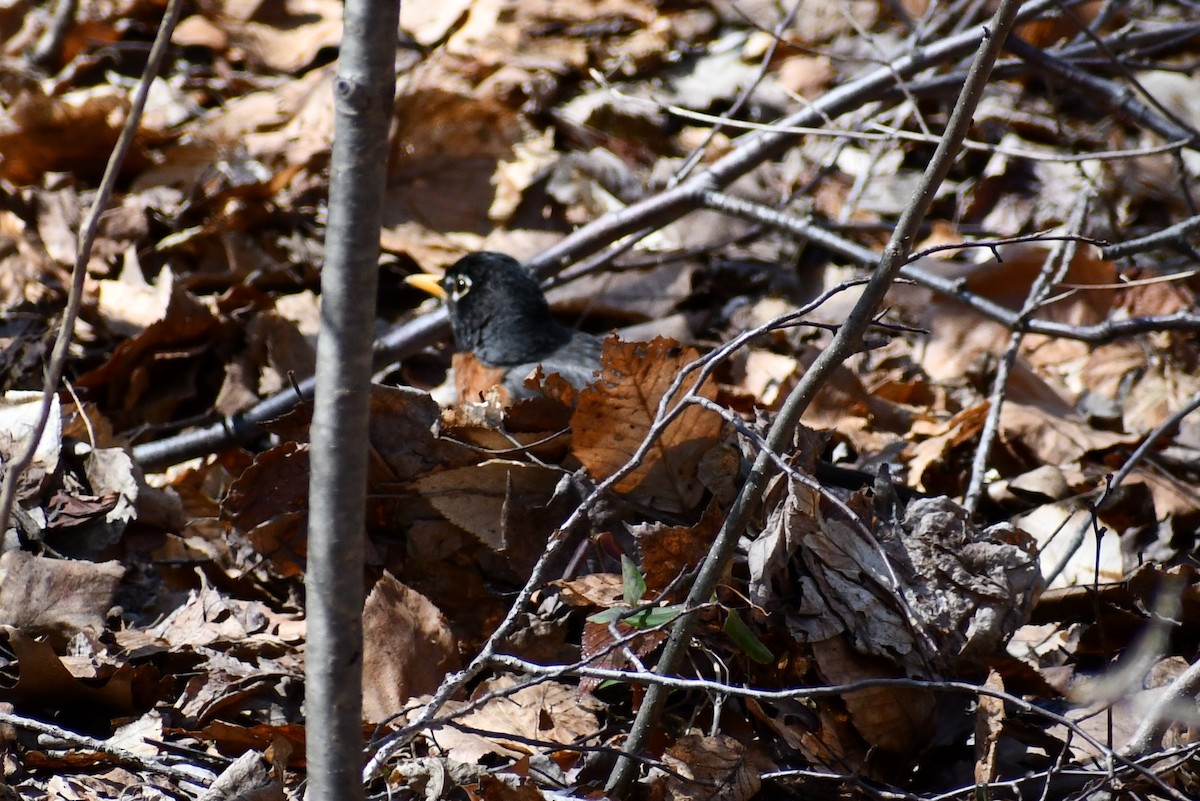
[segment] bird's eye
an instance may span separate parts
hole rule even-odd
[[[451,293],[452,299],[459,300],[470,290],[472,284],[471,279],[465,276],[456,276],[453,282]]]

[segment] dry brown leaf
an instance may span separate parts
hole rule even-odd
[[[839,365],[822,387],[802,417],[802,421],[814,428],[835,430],[847,437],[859,453],[868,454],[879,453],[897,446],[901,440],[925,414],[919,410],[893,402],[867,389],[861,377],[847,365]],[[809,367],[821,351],[814,346],[808,346],[801,355],[800,362],[802,368]]]
[[[1162,423],[1171,415],[1188,403],[1190,399],[1200,392],[1200,378],[1191,367],[1156,358],[1145,370],[1138,375],[1138,380],[1129,387],[1122,404],[1124,429],[1135,434],[1148,432]]]
[[[151,705],[166,688],[160,683],[157,669],[147,665],[135,668],[127,664],[116,665],[109,661],[95,669],[88,663],[83,676],[75,676],[47,643],[36,640],[16,629],[5,627],[1,631],[7,634],[8,644],[16,657],[18,675],[16,685],[0,691],[0,700],[12,700],[28,708],[44,708],[65,717],[82,715],[93,721],[105,716],[116,717],[139,713]]]
[[[603,371],[601,379],[583,390],[571,421],[574,454],[596,480],[603,480],[618,471],[630,460],[648,434],[657,415],[659,403],[682,368],[696,359],[696,352],[671,340],[657,339],[649,343],[626,343],[610,338],[605,343],[602,358]],[[696,477],[700,460],[717,442],[723,428],[720,416],[692,405],[683,411],[651,446],[641,464],[617,483],[614,489],[669,513],[682,513],[697,507],[705,489]],[[711,400],[717,394],[713,382],[706,382],[697,393]]]
[[[988,496],[999,503],[1015,504],[1035,502],[1039,503],[1062,500],[1068,497],[1072,491],[1065,471],[1054,465],[1043,465],[1032,470],[1014,477],[1010,480],[1004,479],[987,484]]]
[[[452,2],[434,4],[418,3],[402,4],[400,12],[400,28],[407,32],[422,46],[429,47],[445,39],[452,29],[464,16],[473,4],[470,0],[456,0]]]
[[[1155,663],[1144,681],[1146,691],[1143,697],[1130,699],[1135,714],[1162,694],[1192,666],[1183,657],[1167,657]],[[1183,748],[1193,746],[1200,738],[1200,731],[1196,724],[1196,716],[1200,711],[1200,701],[1194,698],[1190,699],[1184,697],[1173,711],[1177,719],[1167,730],[1162,741],[1163,748]]]
[[[198,390],[196,376],[218,333],[220,322],[207,306],[176,282],[173,286],[167,309],[162,320],[152,324],[139,334],[121,343],[107,362],[78,378],[75,385],[96,391],[97,401],[120,430],[173,418],[180,404],[195,400]]]
[[[401,525],[408,527],[437,516],[435,512],[420,500],[417,506],[397,490],[398,483],[441,466],[452,468],[473,462],[479,457],[470,449],[433,435],[439,415],[438,407],[428,394],[407,388],[392,388],[375,385],[371,389],[369,475],[370,486],[368,519],[374,530],[394,530]],[[283,444],[255,456],[254,461],[234,480],[222,502],[221,517],[245,532],[252,546],[270,557],[276,569],[285,575],[297,575],[303,571],[309,478],[307,446],[295,441],[307,438],[310,408],[303,406],[270,424],[271,430],[285,440]]]
[[[777,79],[788,91],[810,99],[816,97],[832,81],[836,74],[829,57],[823,55],[819,56],[794,56],[786,59],[780,64]]]
[[[980,694],[976,711],[974,777],[977,786],[987,786],[997,778],[997,747],[1006,717],[1003,700],[991,695]],[[988,689],[1001,692],[1005,689],[1003,679],[996,670],[991,669],[983,686]]]
[[[448,673],[458,668],[459,660],[455,641],[440,610],[424,596],[385,573],[376,583],[366,601],[363,612],[363,714],[365,722],[379,724],[400,712],[411,697],[434,692]]]
[[[466,254],[470,250],[450,240],[445,236],[428,228],[417,221],[406,221],[383,227],[381,231],[380,248],[386,252],[406,255],[427,271],[441,270],[449,266]]]
[[[6,104],[0,116],[0,152],[5,153],[0,165],[0,177],[19,185],[34,183],[46,172],[67,171],[98,178],[130,104],[128,93],[117,86],[101,85],[56,96],[43,95],[37,84],[26,84],[23,92]],[[79,131],[88,131],[88,136],[80,136]]]
[[[804,727],[798,734],[804,746],[802,752],[816,764],[827,765],[852,766],[870,776],[876,773],[868,762],[870,749],[855,729],[850,714],[843,704],[821,703],[816,705],[817,725]]]
[[[246,541],[254,550],[268,558],[274,570],[282,577],[291,577],[302,576],[306,570],[307,548],[307,512],[281,512],[245,531]]]
[[[152,283],[147,282],[139,265],[131,264],[125,266],[116,280],[100,281],[98,286],[99,312],[113,330],[128,336],[139,332],[165,316],[173,289],[174,275],[171,270],[163,270]]]
[[[60,264],[69,265],[74,263],[78,243],[77,232],[79,231],[84,200],[71,187],[54,191],[39,191],[35,193],[38,209],[36,224],[39,237],[47,255]],[[103,275],[107,273],[107,265],[93,263],[89,260],[89,275]]]
[[[930,333],[922,351],[918,352],[922,368],[935,381],[962,383],[965,376],[980,372],[981,362],[987,354],[1001,354],[1009,339],[1009,329],[999,323],[989,320],[957,303],[940,303],[935,300],[931,311],[921,322]]]
[[[172,44],[182,47],[203,47],[216,51],[222,51],[228,46],[229,41],[227,33],[213,22],[200,15],[192,15],[181,20],[173,31],[171,40]]]
[[[288,797],[279,776],[273,775],[268,765],[261,754],[254,750],[248,750],[230,763],[212,783],[201,797],[201,801],[221,801],[232,798],[245,799],[249,801],[285,801]]]
[[[581,656],[594,666],[615,669],[624,669],[632,666],[628,653],[643,657],[655,650],[666,638],[666,631],[638,629],[620,620],[602,623],[588,620],[584,624],[581,645]],[[625,589],[622,576],[615,574],[593,574],[576,579],[553,582],[562,592],[563,600],[570,605],[602,610],[617,608],[627,608],[624,595]],[[584,677],[580,681],[581,691],[590,692],[602,683],[599,679]],[[618,639],[626,641],[618,645]]]
[[[66,375],[82,375],[80,412],[56,410],[21,505],[46,546],[74,557],[90,548],[126,568],[113,606],[90,585],[56,605],[31,588],[13,612],[88,623],[69,643],[10,640],[0,693],[26,715],[99,736],[131,720],[112,742],[152,755],[245,754],[224,781],[277,799],[305,782],[300,677],[307,452],[294,446],[259,456],[231,447],[145,491],[121,448],[248,405],[308,372],[319,313],[314,302],[326,214],[340,0],[233,0],[206,5],[176,29],[172,68],[152,85],[149,107],[94,245]],[[402,27],[416,39],[396,53],[397,119],[391,142],[378,326],[409,321],[413,297],[396,284],[413,260],[431,270],[480,247],[528,258],[546,251],[575,228],[708,166],[746,140],[664,112],[662,102],[749,120],[774,120],[804,99],[852,79],[911,35],[910,20],[940,31],[981,23],[989,3],[960,3],[973,17],[946,23],[945,5],[925,0],[677,3],[643,0],[549,3],[542,0],[454,0],[404,6]],[[850,500],[864,527],[830,512],[831,497],[779,481],[768,487],[750,550],[721,581],[721,601],[749,598],[771,665],[727,659],[723,682],[781,689],[819,685],[832,665],[841,677],[910,675],[927,652],[991,651],[1027,598],[1023,587],[1004,606],[1002,573],[1029,574],[1020,534],[994,529],[983,542],[956,538],[957,516],[926,508],[927,530],[875,518],[861,498]],[[429,601],[393,606],[377,586],[382,669],[367,667],[383,706],[402,704],[391,668],[414,666],[424,647],[390,635],[425,625],[472,654],[508,612],[521,571],[564,506],[540,509],[510,467],[479,466],[481,446],[514,461],[518,443],[547,439],[519,458],[574,472],[567,394],[561,424],[538,405],[439,410],[422,395],[381,389],[371,403],[369,458],[368,575],[390,574]],[[8,57],[0,88],[0,372],[9,387],[37,386],[66,292],[80,225],[162,12],[163,0],[108,0],[79,4],[60,53],[45,54],[52,2],[0,2],[0,53]],[[688,780],[650,774],[640,790],[650,799],[748,796],[765,769],[755,750],[767,747],[788,771],[774,782],[796,798],[876,791],[922,798],[1055,768],[1104,784],[1103,761],[1077,764],[1079,738],[1025,714],[1016,726],[982,698],[974,766],[968,700],[937,693],[938,743],[918,764],[905,760],[925,739],[910,700],[887,690],[842,699],[751,701],[694,719],[707,738],[676,726],[647,749]],[[1019,149],[1078,156],[1165,143],[1136,122],[1112,125],[1036,81],[999,76],[979,106],[973,136],[1000,147],[955,163],[918,246],[954,245],[977,231],[1005,235],[1057,227],[1086,188],[1101,197],[1086,234],[1116,242],[1158,231],[1191,215],[1183,185],[1200,164],[1187,150],[1084,162],[1016,156]],[[1007,389],[1010,409],[989,466],[1008,481],[979,511],[998,520],[1052,499],[1090,504],[1133,444],[1093,430],[1143,435],[1200,390],[1200,350],[1191,331],[1152,331],[1108,346],[1026,336]],[[1091,585],[1097,538],[1091,527],[1067,573],[1090,590],[1038,605],[1037,622],[1009,642],[1047,670],[1022,674],[996,658],[921,674],[977,680],[992,667],[1006,690],[1044,708],[1100,665],[1124,662],[1171,577],[1161,564],[1186,561],[1200,517],[1194,470],[1200,434],[1197,414],[1166,436],[1101,511],[1100,567],[1120,583]],[[848,362],[809,410],[830,433],[816,448],[870,469],[911,443],[912,473],[932,492],[960,493],[978,440],[987,387],[1010,333],[913,286],[891,292],[889,319],[932,328],[923,358],[906,330]],[[668,221],[615,265],[554,289],[555,310],[579,314],[591,330],[632,322],[644,337],[725,339],[854,274],[772,230],[710,209]],[[562,707],[525,695],[489,703],[498,738],[441,729],[423,734],[383,788],[403,795],[527,799],[596,789],[596,754],[529,744],[577,705],[570,685]],[[904,206],[926,145],[807,138],[801,148],[771,156],[732,187],[740,197],[773,204],[795,192],[795,213],[824,213],[861,246],[884,247],[889,213]],[[606,570],[617,530],[644,521],[639,556],[653,588],[695,563],[750,454],[726,437],[675,472],[700,493],[695,505],[638,488],[595,509],[593,539],[573,564]],[[1085,250],[1041,317],[1076,324],[1194,311],[1199,283],[1183,250],[1168,245],[1111,266]],[[134,788],[182,798],[196,789],[84,749],[34,742],[3,726],[3,795],[109,801]],[[613,630],[581,619],[623,603],[622,578],[599,573],[540,590],[502,650],[549,666],[612,646]],[[718,401],[748,421],[779,402],[809,359],[797,344],[827,335],[800,329],[756,339],[717,374],[737,389],[743,356],[750,392],[723,388]],[[1013,309],[1021,305],[1047,249],[1039,243],[949,277]],[[1184,123],[1200,124],[1197,77],[1165,70],[1195,60],[1196,41],[1174,39],[1158,52],[1166,68],[1137,74],[1139,85]],[[1185,568],[1178,628],[1152,672],[1167,682],[1189,661],[1198,617],[1194,576]],[[605,686],[604,734],[581,726],[585,748],[621,740],[643,688]],[[1178,4],[1143,3],[1104,24],[1156,37]],[[1086,720],[1087,731],[1122,736],[1139,720],[1132,704]],[[859,293],[849,290],[822,305],[807,322],[840,325]],[[438,508],[414,483],[441,472],[460,509]],[[0,607],[41,576],[41,566],[0,576]],[[1077,33],[1065,16],[1025,31],[1042,43]],[[1041,536],[1075,510],[1064,503],[1028,515]],[[1195,796],[1189,764],[1163,763],[1167,785]],[[271,432],[306,443],[309,417],[301,410]],[[468,524],[508,549],[500,555],[445,518],[476,514]],[[841,662],[795,638],[844,638]],[[428,350],[396,372],[416,381],[440,356]],[[555,487],[554,504],[574,504],[583,476]],[[792,443],[782,456],[811,474],[813,463]],[[662,635],[639,632],[630,650],[646,654]],[[26,421],[0,427],[20,446]],[[892,124],[920,130],[913,116],[890,114]],[[1150,694],[1134,681],[1127,695],[1141,704]],[[678,695],[676,723],[696,711]],[[174,613],[162,639],[150,626]],[[472,477],[494,497],[481,504]],[[969,646],[972,625],[989,635]]]
[[[897,754],[911,756],[923,749],[928,742],[936,723],[936,707],[934,693],[925,689],[880,686],[853,691],[841,696],[855,728],[869,745]],[[895,677],[894,668],[882,660],[866,656],[852,648],[843,636],[811,644],[816,666],[825,681],[830,684],[845,684],[877,678]]]
[[[951,297],[937,295],[925,311],[921,324],[930,331],[921,364],[934,380],[961,382],[964,376],[979,372],[986,357],[999,358],[1008,345],[1010,335],[1007,328],[966,307]],[[1115,265],[1099,258],[1094,247],[1080,247],[1061,284],[1051,291],[1056,301],[1040,308],[1034,315],[1036,319],[1075,325],[1096,324],[1112,312],[1116,291],[1110,287],[1116,279]],[[1021,245],[1001,248],[1000,259],[956,271],[950,267],[938,269],[952,278],[961,278],[971,291],[1015,311],[1023,309],[1030,288],[1043,268],[1049,252],[1045,246]],[[1087,356],[1088,347],[1083,343],[1028,334],[1022,342],[1021,361],[1036,368],[1050,369],[1070,375],[1067,362]],[[1036,396],[1016,394],[1022,391],[1039,393],[1031,376],[1023,379],[1029,388],[1016,384],[1010,394],[1011,398],[1027,401]],[[1069,394],[1055,386],[1055,390],[1065,397]],[[1042,372],[1042,381],[1053,377]]]
[[[113,536],[119,536],[120,527],[134,519],[140,495],[140,473],[126,449],[116,447],[96,448],[86,455],[83,463],[91,494],[114,499],[111,507],[106,511],[103,522],[116,525],[117,531]]]
[[[386,555],[383,564],[406,585],[420,592],[443,612],[465,651],[477,646],[495,627],[507,609],[509,600],[505,594],[496,592],[495,580],[507,586],[513,581],[515,572],[511,562],[518,561],[523,554],[497,556],[474,537],[441,517],[421,499],[419,504],[431,514],[431,519],[414,520],[405,516],[401,517],[408,525],[406,541]]]
[[[1079,367],[1078,374],[1078,383],[1089,391],[1111,400],[1119,399],[1128,376],[1132,374],[1137,375],[1151,366],[1147,360],[1148,355],[1146,349],[1137,341],[1123,340],[1094,347]]]
[[[315,370],[316,334],[319,327],[319,307],[316,296],[309,292],[278,299],[276,310],[266,310],[251,319],[247,328],[247,334],[251,341],[251,347],[266,353],[255,353],[263,367],[257,390],[260,396],[268,396],[311,376]]]
[[[296,72],[312,63],[322,49],[339,46],[342,35],[342,4],[328,0],[306,0],[301,10],[292,11],[290,5],[266,6],[270,13],[257,13],[254,19],[240,22],[225,20],[231,43],[242,51],[251,63],[284,73]]]
[[[570,442],[568,429],[569,417],[573,404],[565,404],[551,397],[532,397],[507,408],[501,401],[498,386],[485,394],[481,402],[461,402],[443,411],[439,433],[443,439],[466,443],[485,452],[509,452],[516,448],[547,463],[560,463],[566,455]],[[540,386],[543,394],[548,394],[551,386],[559,382],[566,384],[557,373]],[[576,389],[568,385],[567,395],[578,394]]]
[[[598,623],[589,620],[585,622],[581,643],[581,657],[594,667],[621,670],[634,666],[628,654],[641,658],[654,651],[667,638],[667,630],[645,630],[637,629],[622,621],[610,623]],[[591,692],[603,682],[600,678],[584,677],[580,681],[580,691]],[[623,642],[618,645],[618,638]]]
[[[764,705],[754,698],[747,696],[744,700],[748,711],[754,718],[768,726],[787,747],[801,753],[805,752],[806,748],[804,741],[805,736],[816,729],[816,713],[802,707],[794,707],[784,710],[778,710]]]
[[[662,592],[669,585],[676,583],[675,594],[686,593],[687,582],[677,583],[681,577],[687,575],[697,567],[709,552],[722,521],[722,510],[713,501],[708,507],[700,521],[694,526],[667,526],[660,524],[642,524],[630,526],[630,532],[637,541],[647,589],[652,593]]]
[[[554,744],[571,744],[596,734],[600,727],[596,714],[602,705],[590,695],[581,695],[575,687],[554,682],[545,682],[510,692],[517,684],[517,680],[509,676],[501,676],[482,683],[472,696],[479,697],[488,693],[500,694],[474,711],[456,720],[463,725],[483,731],[479,733],[460,732],[450,728],[441,729],[432,737],[444,753],[457,761],[475,763],[486,754],[493,753],[514,757],[543,750],[528,743],[506,739],[504,735],[509,734],[545,743],[545,750],[554,750]]]
[[[513,158],[497,162],[495,175],[492,179],[496,189],[493,201],[488,211],[488,217],[498,224],[509,224],[525,196],[526,190],[538,180],[559,157],[554,147],[554,131],[548,128],[543,135],[530,137],[513,145]]]
[[[1003,523],[984,530],[971,523],[965,510],[946,498],[923,498],[909,502],[899,521],[847,522],[843,512],[826,516],[816,504],[811,489],[791,480],[787,500],[768,519],[768,538],[781,539],[797,552],[804,567],[798,589],[801,602],[787,605],[782,612],[790,633],[801,642],[823,641],[843,632],[854,649],[903,669],[905,675],[928,675],[931,671],[953,673],[997,653],[1006,639],[1026,621],[1043,587],[1032,537]],[[764,574],[758,586],[751,587],[752,597],[771,598],[768,573],[787,551],[777,557],[756,556],[751,562],[756,574]]]
[[[1092,324],[1103,320],[1113,307],[1117,291],[1112,287],[1118,277],[1115,264],[1102,258],[1097,248],[1091,245],[1080,245],[1061,282],[1050,294],[1056,300],[1039,308],[1035,318],[1077,325]],[[998,258],[973,267],[965,277],[967,288],[973,292],[1003,305],[1014,311],[1021,311],[1028,298],[1028,292],[1043,270],[1052,250],[1044,244],[1031,243],[1001,246]],[[1058,296],[1064,289],[1074,289],[1078,291]]]
[[[749,393],[767,409],[775,409],[783,399],[800,367],[798,361],[793,357],[757,349],[751,349],[747,354],[744,365],[744,377],[740,383],[741,388]]]
[[[1049,587],[1089,586],[1097,582],[1119,581],[1126,574],[1119,536],[1109,536],[1098,539],[1092,536],[1092,516],[1088,506],[1079,499],[1072,498],[1057,503],[1044,505],[1013,518],[1013,524],[1030,533],[1037,542],[1041,562],[1046,571],[1067,562]]]
[[[1024,23],[1017,26],[1015,33],[1038,48],[1048,47],[1063,38],[1077,36],[1083,30],[1090,28],[1103,6],[1101,0],[1089,0],[1078,5],[1078,9],[1071,14],[1055,15],[1046,18]]]
[[[1134,468],[1124,484],[1144,483],[1149,489],[1153,502],[1153,507],[1157,520],[1168,516],[1173,519],[1177,528],[1186,531],[1195,530],[1200,517],[1200,500],[1192,487],[1180,478],[1151,469]]]
[[[243,472],[231,486],[221,508],[222,516],[239,528],[246,531],[283,513],[307,511],[308,493],[308,447],[294,442],[287,442],[257,455],[249,468]]]
[[[284,669],[274,662],[259,655],[250,661],[213,650],[201,650],[208,657],[190,673],[186,684],[175,703],[175,709],[181,717],[180,724],[193,728],[211,721],[216,715],[231,715],[238,718],[237,711],[252,707],[263,697],[270,697],[276,690],[281,679],[297,679],[301,671]]]
[[[910,479],[921,489],[929,489],[931,482],[930,477],[939,478],[941,473],[960,476],[961,472],[948,464],[948,458],[955,449],[977,437],[982,429],[988,412],[988,404],[984,402],[960,411],[949,420],[936,426],[926,425],[921,427],[921,433],[929,436],[909,448],[906,453]]]
[[[551,289],[546,295],[554,308],[586,318],[603,314],[607,319],[626,320],[635,323],[648,320],[654,330],[643,338],[648,339],[663,333],[659,326],[691,296],[693,278],[696,273],[696,265],[692,262],[664,264],[641,270],[619,271],[615,273],[589,273],[567,284]],[[630,341],[640,338],[630,335]]]
[[[731,801],[744,801],[755,796],[762,787],[761,774],[771,769],[770,759],[757,747],[748,747],[727,734],[704,735],[690,732],[679,738],[664,754],[664,761],[674,774],[666,778],[664,797],[676,801],[706,801],[717,797]]]
[[[244,644],[254,636],[266,632],[269,618],[263,613],[261,602],[245,601],[229,598],[206,584],[191,593],[186,601],[149,632],[178,648],[187,647]]]
[[[0,255],[0,304],[5,308],[13,308],[25,302],[35,305],[50,302],[59,303],[64,295],[66,286],[70,284],[70,279],[59,265],[46,253],[45,249],[30,241],[29,225],[11,210],[2,210],[0,214],[0,236],[6,241],[12,242],[14,246]],[[14,337],[19,341],[36,330],[36,326],[27,325],[24,336]]]
[[[1083,458],[1087,454],[1136,443],[1136,437],[1095,429],[1072,417],[1054,414],[1036,406],[1007,402],[1001,409],[999,433],[1000,441],[1021,455],[1027,455],[1035,465],[1042,464],[1069,466]]]
[[[435,435],[441,410],[427,393],[405,387],[384,387],[372,384],[370,404],[370,428],[372,472],[382,477],[386,473],[391,481],[404,481],[441,467],[454,467],[473,463],[479,459],[477,453],[466,447]]]
[[[504,552],[514,548],[529,548],[536,552],[540,551],[539,539],[544,540],[554,522],[538,519],[537,510],[547,506],[562,473],[539,465],[502,460],[490,460],[477,465],[434,472],[418,477],[413,483],[414,488],[451,522],[472,534],[494,551]]]
[[[817,600],[818,592],[810,578],[802,577],[798,588],[791,585],[787,567],[806,536],[817,533],[819,525],[819,495],[815,489],[800,483],[790,483],[785,501],[770,510],[763,530],[750,545],[747,554],[750,599],[757,605],[766,605],[775,601],[780,595],[790,596],[799,588],[799,602],[795,604],[792,613],[815,620],[826,619],[820,638],[832,636],[842,629],[825,615],[827,607]]]
[[[280,725],[264,725],[244,726],[218,720],[207,723],[203,728],[194,730],[193,734],[198,737],[211,740],[219,744],[224,752],[233,753],[244,752],[248,750],[269,751],[273,745],[278,752],[289,751],[288,766],[293,769],[303,768],[305,764],[305,745],[306,731],[303,725],[296,723],[291,723]],[[280,740],[286,741],[291,748],[285,748],[279,745]]]
[[[398,101],[384,223],[388,227],[414,220],[435,231],[482,231],[492,226],[488,214],[496,196],[492,182],[499,162],[513,159],[515,146],[526,139],[526,126],[516,110],[498,102],[472,95],[465,87],[460,93],[444,85],[432,86],[419,86],[402,95]],[[454,192],[436,191],[436,186],[454,186]]]
[[[157,757],[161,752],[161,744],[164,740],[165,728],[162,714],[157,711],[151,711],[134,720],[119,726],[107,740],[108,744],[139,756]]]
[[[78,631],[89,631],[97,635],[103,630],[118,585],[125,573],[125,568],[117,562],[96,563],[92,562],[44,558],[20,551],[6,551],[0,558],[0,625],[12,626],[32,635],[53,633],[64,639]]]
[[[1119,291],[1119,307],[1125,310],[1132,317],[1167,315],[1192,309],[1196,302],[1196,291],[1184,281],[1190,277],[1190,273],[1184,272],[1177,281],[1133,284]]]
[[[592,606],[607,609],[620,603],[623,597],[622,577],[614,573],[592,573],[575,579],[554,581],[552,585],[560,588],[564,602],[574,606]]]
[[[541,789],[526,776],[518,776],[511,773],[496,774],[482,773],[476,786],[464,785],[463,789],[467,791],[472,801],[543,801],[545,797]]]

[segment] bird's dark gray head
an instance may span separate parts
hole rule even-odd
[[[515,259],[502,253],[483,251],[467,255],[450,267],[438,283],[446,295],[446,303],[458,350],[472,352],[484,365],[500,367],[541,361],[571,338],[571,331],[555,321],[537,279]]]

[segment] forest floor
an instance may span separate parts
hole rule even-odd
[[[937,799],[1195,798],[1200,792],[1200,575],[1196,572],[1200,502],[1200,254],[1200,21],[1194,1],[1027,3],[910,250],[912,255],[855,352],[831,372],[795,427],[768,445],[772,422],[851,312],[930,163],[995,4],[966,0],[713,0],[404,2],[379,273],[379,380],[372,392],[362,697],[367,791],[378,798],[602,798],[650,683],[671,690],[640,754],[631,798]],[[0,8],[0,464],[37,445],[19,480],[0,565],[0,799],[301,798],[305,781],[304,669],[309,410],[296,391],[314,370],[342,2],[187,3],[86,259],[83,292],[45,434],[33,441],[46,365],[63,318],[82,231],[163,14],[163,0],[36,4],[14,0]],[[539,268],[560,319],[607,338],[601,380],[578,394],[548,376],[541,399],[507,408],[469,376],[444,327],[423,325],[436,306],[402,280],[482,249],[506,252]],[[736,548],[696,607],[687,602],[696,571],[734,518]],[[668,679],[651,673],[683,611],[695,624]],[[764,447],[773,475],[740,519],[730,516]],[[241,418],[262,424],[204,446],[188,436]]]

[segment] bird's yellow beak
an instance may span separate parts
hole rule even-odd
[[[405,282],[439,299],[446,300],[447,294],[440,284],[440,279],[436,276],[424,273],[410,275],[405,277]]]

